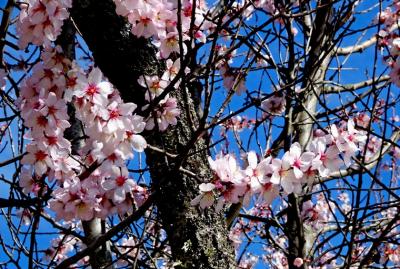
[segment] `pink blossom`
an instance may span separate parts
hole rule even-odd
[[[302,152],[300,144],[296,142],[291,145],[291,146],[289,151],[285,153],[283,157],[282,156],[282,161],[284,161],[288,162],[292,166],[294,174],[297,179],[301,179],[303,176],[303,172],[307,171],[311,165],[311,163],[315,155],[313,152]]]
[[[156,124],[157,124],[159,131],[163,131],[167,129],[169,125],[176,125],[177,123],[177,118],[180,114],[180,110],[177,106],[177,101],[175,98],[171,98],[167,95],[158,105],[158,109],[156,113],[156,119],[154,119],[154,115],[150,115],[147,121],[146,129],[150,130],[154,128]]]
[[[283,113],[285,111],[286,107],[286,101],[283,95],[282,97],[278,96],[275,95],[265,100],[261,103],[261,108],[266,112],[273,115],[279,115]]]
[[[103,113],[103,120],[107,121],[104,131],[111,134],[118,130],[124,130],[129,127],[131,123],[129,116],[131,116],[134,110],[136,109],[136,105],[132,103],[124,103],[120,104],[114,101],[107,106],[107,112]]]
[[[301,182],[297,179],[295,175],[291,165],[288,161],[284,161],[279,159],[273,159],[271,165],[274,171],[271,177],[271,178],[270,182],[274,184],[282,186],[282,187],[286,194],[295,193],[300,194],[302,190],[301,186]]]
[[[107,99],[108,95],[112,93],[113,90],[111,84],[103,80],[102,74],[99,68],[94,68],[89,74],[86,86],[84,88],[78,89],[75,93],[76,96],[82,98],[84,97],[94,104],[101,106],[103,106],[107,103]]]
[[[243,177],[243,173],[238,166],[235,158],[231,155],[228,154],[224,156],[218,155],[216,159],[217,160],[214,160],[210,157],[208,157],[208,161],[210,165],[211,169],[212,169],[220,181],[225,182],[235,182],[239,180]]]
[[[128,238],[123,238],[119,247],[118,246],[119,250],[124,257],[124,259],[119,259],[117,262],[118,266],[127,266],[129,263],[124,260],[128,258],[132,259],[136,259],[138,254],[139,256],[140,254],[138,250],[138,243],[133,236]]]
[[[325,140],[321,139],[317,139],[311,143],[310,147],[310,151],[314,153],[316,157],[312,160],[312,168],[319,171],[320,176],[324,177],[329,175],[330,173],[338,170],[342,164],[342,162],[339,157],[340,152],[336,146],[337,145],[332,145],[327,147]]]
[[[68,0],[61,1],[49,0],[37,1],[39,0],[28,0],[27,5],[23,4],[21,6],[21,10],[17,26],[17,31],[21,37],[19,43],[20,47],[24,48],[31,42],[36,45],[48,44],[52,41],[55,41],[56,37],[61,33],[61,29],[63,22],[69,15],[68,10],[72,5],[72,1]]]
[[[303,265],[304,262],[302,258],[297,257],[294,261],[293,264],[295,266],[299,268]]]
[[[160,46],[160,50],[161,58],[165,59],[169,57],[171,53],[175,52],[178,53],[180,52],[179,37],[178,32],[169,32],[166,36],[165,38],[161,39]],[[184,54],[186,54],[186,45],[182,42],[183,50]]]
[[[33,165],[35,169],[35,173],[40,176],[46,173],[48,168],[52,168],[53,166],[53,161],[51,160],[49,155],[44,151],[38,148],[38,146],[34,144],[29,144],[26,149],[28,153],[22,158],[21,163],[22,164],[26,164]]]
[[[135,36],[140,37],[149,38],[158,33],[158,29],[154,12],[152,10],[138,9],[128,15],[129,20],[134,22],[134,26],[131,31]]]
[[[115,203],[119,203],[123,202],[126,198],[126,195],[132,192],[133,189],[136,184],[133,180],[128,177],[128,171],[126,168],[120,169],[116,167],[114,167],[112,173],[112,179],[105,180],[102,184],[103,188],[108,191],[112,191],[113,193],[112,198]]]
[[[150,101],[162,93],[167,86],[167,82],[165,80],[161,79],[157,76],[143,76],[138,79],[139,86],[140,85],[145,88],[149,90],[146,94],[146,100]]]

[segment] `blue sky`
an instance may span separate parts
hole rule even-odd
[[[347,83],[358,82],[366,78],[366,73],[372,75],[372,61],[374,54],[374,47],[371,47],[361,54],[354,54],[347,61],[346,68],[352,68],[342,70],[340,78],[340,83]],[[271,93],[273,86],[265,75],[260,83],[261,71],[249,74],[246,80],[246,85],[249,91],[257,90],[261,84],[262,92],[266,94]],[[377,9],[368,13],[360,15],[351,28],[356,28],[371,24],[375,17]],[[211,111],[211,115],[215,114],[220,104],[226,95],[226,90],[222,88],[216,91]],[[244,95],[240,96],[235,95],[229,107],[223,115],[228,115],[231,111],[235,111],[244,105]],[[247,141],[250,137],[250,130],[244,130],[240,135],[247,149],[247,144],[249,144],[249,150],[255,150],[260,154],[259,148],[255,140]],[[359,34],[354,38],[347,39],[340,45],[345,46],[351,45],[355,42],[364,40],[372,35],[376,33],[376,28],[366,31],[362,39],[358,40]],[[39,236],[38,247],[44,249],[48,247],[53,235],[44,234]],[[0,168],[0,172],[6,178],[11,178],[16,168],[12,165]],[[261,112],[257,112],[255,108],[252,108],[240,115],[252,118],[259,117]],[[3,198],[9,197],[9,188],[4,184],[0,183],[0,197]],[[13,156],[9,146],[0,155],[0,162],[8,159]],[[0,229],[0,235],[6,242],[11,242],[11,236],[7,229]],[[41,221],[39,230],[48,232],[52,230],[51,226],[44,221]],[[363,1],[357,8],[357,10],[363,10],[371,6],[371,1]],[[279,48],[275,43],[270,46],[273,56],[278,58]],[[262,150],[266,145],[266,137],[262,138],[263,132],[260,130],[259,140]],[[386,68],[382,60],[378,60],[377,70],[379,74]],[[262,254],[263,252],[257,244],[251,247],[255,254]],[[330,106],[335,106],[340,104],[339,100],[334,97],[329,100]],[[138,168],[138,164],[139,156],[136,155],[131,167],[134,169]],[[18,126],[15,120],[11,126],[10,131],[16,134]],[[26,56],[27,54],[19,52],[11,51],[12,55],[16,57]],[[232,146],[229,150],[239,155],[240,151],[236,146]],[[213,135],[214,140],[219,140],[219,131],[217,127]],[[254,17],[245,22],[250,25],[256,23],[256,18]],[[13,77],[17,79],[24,73],[21,72],[13,72]],[[6,143],[11,143],[8,136],[0,143],[0,147]],[[232,132],[228,135],[231,145],[235,144]],[[4,217],[0,217],[0,223],[1,227],[6,227]],[[283,124],[283,118],[278,118],[275,122],[278,126]],[[6,259],[5,254],[0,251],[0,262]],[[238,54],[247,52],[245,47],[241,47],[238,51]],[[224,148],[223,144],[215,146],[216,152]],[[26,257],[21,260],[21,268],[25,267]],[[275,138],[280,130],[278,128],[271,134]],[[331,242],[335,243],[339,242],[343,238],[337,237]],[[302,42],[301,32],[296,37],[297,41]],[[0,0],[0,6],[4,7],[6,0]],[[352,95],[343,95],[343,99],[347,98],[352,99]],[[28,242],[30,240],[20,235],[21,240]],[[277,78],[272,75],[272,82],[277,83]],[[328,187],[334,188],[336,183],[329,183]],[[370,182],[366,181],[363,186],[368,188]],[[388,180],[387,175],[383,174],[384,180]],[[260,264],[257,268],[264,268],[264,265]],[[273,27],[280,27],[276,22]],[[15,147],[17,146],[16,141],[13,141]],[[239,63],[234,61],[233,66]],[[145,162],[143,155],[141,160]],[[146,173],[144,177],[149,178]],[[261,20],[266,19],[261,16]],[[7,85],[7,90],[11,85]],[[0,112],[3,116],[5,112]],[[6,58],[7,62],[10,59]]]

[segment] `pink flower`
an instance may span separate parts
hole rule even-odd
[[[19,182],[19,185],[22,189],[23,193],[27,194],[33,193],[38,196],[38,191],[39,193],[41,187],[40,186],[42,185],[40,181],[35,178],[37,177],[32,176],[32,168],[28,168],[24,167],[22,170]]]
[[[251,189],[254,193],[256,193],[261,192],[265,183],[269,183],[270,176],[272,175],[272,169],[270,165],[271,159],[270,157],[261,161],[262,162],[258,163],[256,154],[254,151],[250,151],[247,156],[248,164],[247,169],[246,167],[245,173],[249,178]]]
[[[301,186],[301,182],[297,179],[295,175],[291,165],[288,161],[284,161],[279,159],[273,159],[271,165],[274,171],[271,177],[271,178],[270,182],[277,185],[281,185],[286,194],[295,193],[300,194],[302,190]]]
[[[56,127],[59,120],[68,120],[69,118],[67,112],[67,106],[64,100],[62,99],[58,99],[54,92],[50,92],[47,98],[44,102],[44,106],[40,109],[41,114],[47,117],[48,122],[51,127]]]
[[[283,113],[285,111],[286,107],[286,101],[284,96],[280,97],[281,96],[273,96],[265,100],[261,103],[261,107],[264,111],[273,115],[279,115]]]
[[[235,182],[240,181],[240,179],[244,176],[242,171],[240,170],[238,166],[235,158],[231,155],[228,154],[224,156],[218,155],[215,161],[210,157],[208,157],[208,160],[211,168],[214,172],[220,181],[224,182]]]
[[[334,172],[338,170],[342,164],[342,162],[339,156],[340,152],[336,146],[337,145],[332,145],[327,148],[325,139],[317,139],[311,143],[310,147],[310,151],[311,151],[316,155],[312,162],[312,169],[315,169],[319,171],[320,176],[324,177],[328,176],[332,172]]]
[[[167,129],[169,125],[176,125],[177,123],[177,118],[180,114],[180,110],[177,106],[177,100],[174,98],[169,98],[167,95],[166,98],[160,101],[158,105],[158,109],[156,113],[156,118],[155,120],[153,115],[150,115],[147,122],[146,129],[149,130],[153,129],[155,126],[155,124],[157,124],[159,131],[163,131]]]
[[[132,148],[137,152],[143,152],[146,147],[147,147],[147,143],[143,136],[139,135],[136,134],[130,131],[126,131],[125,134],[125,140],[121,143],[126,143],[127,147],[123,149],[126,149],[124,150],[120,149],[123,151],[124,151],[125,155],[128,155]],[[124,145],[126,145],[125,144],[121,144],[120,147]]]
[[[48,135],[45,134],[42,138],[38,140],[37,146],[42,150],[45,152],[48,152],[53,159],[56,159],[61,156],[64,156],[70,153],[71,144],[68,140],[56,133],[51,133]]]
[[[60,34],[63,22],[69,15],[68,10],[66,10],[72,6],[72,1],[44,1],[28,0],[27,5],[21,5],[21,11],[17,25],[17,30],[20,36],[19,44],[21,48],[24,48],[31,42],[39,46],[46,44],[50,44],[51,41],[55,41],[56,37]]]
[[[136,105],[132,103],[119,103],[114,101],[107,106],[107,112],[103,113],[103,119],[107,122],[104,131],[109,134],[113,133],[118,130],[124,130],[131,125],[130,118],[129,118],[132,114],[135,109],[136,109]]]
[[[126,266],[130,263],[126,262],[127,258],[134,259],[136,259],[138,254],[139,256],[140,254],[138,251],[138,243],[133,236],[128,238],[124,238],[121,240],[121,244],[118,248],[122,255],[123,255],[124,259],[119,259],[117,262],[118,266]]]
[[[150,6],[144,4],[143,7],[135,10],[128,15],[128,19],[132,24],[132,28],[131,33],[138,37],[150,38],[155,35],[159,32],[159,25],[157,25],[157,21],[155,17],[156,13],[152,10]]]
[[[304,263],[302,258],[297,257],[297,259],[296,257],[293,263],[293,265],[300,268],[303,264]]]
[[[176,53],[180,53],[179,37],[178,32],[169,32],[166,36],[166,37],[162,39],[161,38],[160,49],[161,58],[165,59],[169,57],[171,53],[176,52]],[[186,46],[183,42],[182,44],[185,55],[186,53]]]
[[[119,148],[124,159],[133,158],[132,148],[137,152],[143,152],[146,147],[147,147],[147,143],[143,136],[139,135],[145,128],[146,124],[143,120],[143,117],[135,115],[130,118],[130,126],[125,128],[125,132],[122,140],[119,146]]]
[[[173,80],[178,73],[180,69],[180,60],[181,59],[177,58],[174,63],[171,59],[168,59],[166,62],[166,66],[167,68],[162,77],[162,80],[166,81],[170,81]],[[190,73],[190,69],[187,67],[185,67],[185,74],[186,74]]]
[[[344,151],[344,159],[346,166],[350,166],[351,164],[351,159],[359,149],[359,143],[364,143],[367,139],[367,137],[363,131],[359,131],[355,129],[354,120],[350,119],[347,124],[347,131],[343,132],[342,133],[339,138],[336,144],[338,146],[339,150]]]
[[[306,152],[302,153],[301,147],[299,143],[295,141],[291,146],[289,151],[285,153],[283,157],[282,156],[282,161],[287,162],[292,166],[294,174],[297,179],[301,179],[303,176],[303,172],[307,171],[310,166],[312,161],[315,156],[315,154],[311,152]]]
[[[245,82],[246,82],[245,77],[241,74],[233,74],[229,72],[228,72],[223,75],[223,83],[224,87],[228,90],[235,90],[236,94],[239,95],[246,91],[247,87],[246,89]]]
[[[87,83],[85,87],[78,89],[75,93],[76,96],[82,98],[84,97],[94,104],[101,106],[107,105],[107,99],[108,95],[112,93],[113,89],[112,90],[112,86],[109,82],[103,81],[102,73],[99,68],[94,68],[89,74]]]
[[[143,76],[138,79],[139,86],[140,85],[145,88],[149,90],[146,94],[146,100],[150,101],[154,99],[154,98],[162,93],[167,86],[168,82],[162,79],[161,79],[157,76]]]
[[[46,173],[48,168],[52,168],[53,167],[53,163],[48,154],[44,151],[38,148],[39,147],[35,144],[31,144],[27,145],[27,150],[28,154],[24,155],[24,156],[21,161],[21,164],[28,164],[33,165],[35,169],[35,173],[40,176]]]
[[[56,190],[52,194],[53,198],[49,202],[50,208],[56,213],[57,219],[62,218],[66,220],[78,219],[83,220],[92,220],[96,212],[100,211],[100,199],[97,197],[98,193],[98,188],[96,184],[89,179],[87,179],[81,183],[77,177],[64,182],[62,187]]]
[[[119,203],[123,202],[126,198],[127,194],[131,193],[136,184],[133,180],[128,178],[128,171],[125,167],[120,169],[117,167],[113,167],[112,172],[113,174],[112,179],[105,180],[102,184],[103,188],[108,191],[112,191],[113,195],[112,194],[112,198],[115,203]]]

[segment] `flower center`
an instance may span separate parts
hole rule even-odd
[[[96,85],[90,84],[86,90],[86,93],[91,96],[92,96],[98,92],[98,89]]]
[[[115,179],[116,180],[116,184],[121,187],[122,186],[123,186],[125,182],[127,179],[127,178],[123,176],[120,176]]]
[[[40,150],[36,152],[35,155],[36,161],[43,161],[47,156],[48,155],[44,152]]]

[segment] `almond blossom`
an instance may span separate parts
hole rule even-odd
[[[149,90],[146,94],[146,100],[150,101],[161,94],[167,86],[168,84],[166,80],[161,79],[157,76],[143,76],[138,79],[139,86],[140,85],[145,88]]]
[[[137,240],[133,237],[128,237],[130,238],[123,238],[119,247],[120,251],[124,258],[123,260],[122,258],[117,261],[118,266],[126,266],[130,264],[124,260],[128,258],[135,259],[136,259],[138,254],[139,256],[140,254],[138,250],[138,244]]]
[[[96,68],[92,68],[94,69],[89,73],[87,81],[87,86],[76,91],[75,90],[75,95],[80,98],[87,97],[90,102],[99,106],[103,106],[107,103],[107,99],[108,95],[112,93],[112,88],[110,83],[102,80],[102,75],[100,69]]]
[[[115,101],[114,101],[107,106],[107,112],[104,113],[103,118],[107,123],[106,124],[104,131],[108,133],[112,133],[119,129],[123,130],[131,123],[128,117],[128,116],[132,115],[133,111],[136,109],[136,105],[132,103],[117,104],[119,103]]]
[[[257,157],[254,151],[250,151],[248,155],[248,162],[249,164],[244,173],[250,178],[250,186],[252,194],[260,194],[258,200],[261,201],[261,200],[268,204],[269,204],[278,196],[279,192],[279,185],[273,184],[270,180],[273,173],[273,167],[271,164],[272,158],[268,157],[264,159],[259,163],[257,165]]]
[[[102,184],[103,188],[107,191],[112,191],[113,195],[112,194],[112,198],[115,203],[119,203],[123,202],[126,198],[127,193],[131,193],[133,188],[136,184],[133,180],[128,178],[128,171],[126,168],[118,169],[117,167],[113,167],[112,172],[112,177],[109,179],[105,180]]]
[[[147,197],[147,189],[138,186],[127,174],[126,161],[134,157],[133,151],[141,152],[148,146],[145,140],[140,134],[146,126],[143,118],[133,114],[137,106],[132,103],[123,103],[116,90],[103,76],[99,68],[92,68],[88,74],[73,63],[64,59],[59,48],[45,50],[39,63],[34,66],[32,76],[28,77],[21,88],[21,95],[17,102],[21,110],[21,115],[30,131],[26,138],[32,141],[26,148],[27,153],[21,160],[24,172],[19,183],[25,193],[43,194],[47,187],[47,183],[55,179],[58,187],[51,193],[53,197],[49,202],[50,208],[55,212],[58,219],[72,220],[76,219],[89,220],[95,217],[105,218],[111,214],[122,214],[132,211],[132,204],[141,205]],[[67,111],[67,101],[76,106],[75,116],[81,120],[86,137],[77,157],[71,154],[71,144],[64,136],[64,131],[70,126]],[[99,166],[86,178],[81,179],[77,176],[92,165]],[[164,117],[171,122],[166,108]]]
[[[201,185],[201,194],[196,197],[192,202],[193,205],[199,204],[202,200],[202,208],[212,205],[214,200],[214,193],[219,194],[217,209],[221,209],[223,204],[236,203],[243,201],[245,205],[249,199],[250,195],[259,194],[258,201],[263,201],[269,205],[279,194],[280,187],[283,191],[283,194],[288,195],[292,193],[299,194],[303,193],[303,187],[307,185],[311,188],[313,183],[318,176],[323,177],[329,176],[331,173],[336,172],[342,167],[348,167],[352,164],[345,159],[354,157],[356,152],[360,150],[365,140],[365,136],[363,132],[356,129],[352,120],[347,124],[347,130],[342,130],[340,134],[335,125],[331,125],[331,134],[326,134],[318,129],[314,133],[315,137],[311,142],[307,149],[303,150],[298,142],[294,142],[288,151],[280,158],[267,157],[258,161],[257,155],[254,151],[250,151],[247,155],[247,161],[248,165],[245,169],[241,169],[235,158],[232,154],[218,155],[214,161],[210,156],[208,159],[215,176],[211,183]],[[339,150],[338,145],[342,147],[342,151]]]
[[[72,7],[72,0],[27,0],[27,2],[21,4],[21,10],[17,26],[17,31],[21,37],[19,40],[19,47],[24,48],[30,43],[37,45],[49,44],[51,41],[55,41],[57,36],[61,33],[61,28],[64,20],[68,18],[69,16],[68,8]]]
[[[284,97],[285,96],[277,96],[275,95],[271,97],[263,101],[262,100],[261,106],[262,110],[266,112],[273,115],[279,115],[283,113],[285,111],[286,107],[286,101]]]
[[[176,98],[171,98],[167,95],[158,105],[155,115],[150,115],[147,120],[146,129],[150,130],[156,127],[161,131],[165,131],[169,125],[177,125],[177,119],[180,114],[180,110],[178,107]]]
[[[48,168],[52,168],[53,166],[53,160],[52,160],[47,152],[40,149],[37,145],[33,144],[29,144],[28,146],[27,144],[27,150],[28,154],[23,157],[21,161],[22,164],[33,165],[35,169],[35,173],[40,176],[46,173]]]
[[[283,189],[286,194],[290,194],[294,192],[294,193],[299,194],[302,192],[302,182],[298,179],[296,177],[291,165],[287,160],[273,159],[271,164],[273,168],[274,171],[271,177],[271,183],[276,184],[282,186]]]
[[[328,147],[323,139],[317,139],[310,144],[310,149],[316,156],[312,161],[312,168],[317,169],[322,177],[327,176],[331,173],[338,170],[342,164],[342,162],[339,157],[340,153],[339,149],[334,145]]]
[[[302,152],[300,144],[296,142],[291,145],[291,146],[289,151],[285,153],[283,157],[282,158],[283,161],[287,162],[293,167],[293,171],[295,176],[297,179],[301,179],[303,177],[303,173],[309,169],[311,165],[313,158],[314,160],[315,154],[312,152]]]

